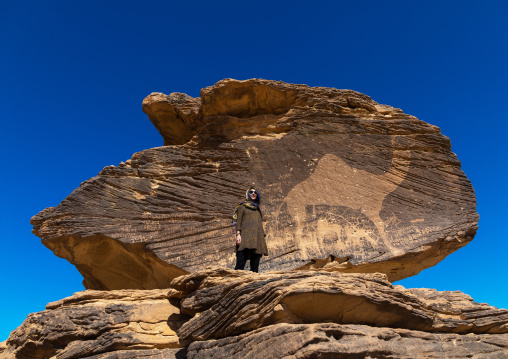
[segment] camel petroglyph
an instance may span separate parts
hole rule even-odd
[[[410,163],[406,156],[398,156],[395,150],[389,170],[383,175],[376,174],[349,166],[344,160],[334,154],[327,154],[320,159],[313,173],[309,178],[295,186],[288,194],[283,203],[287,204],[288,211],[296,224],[297,228],[303,228],[306,220],[306,205],[325,205],[348,207],[361,212],[374,222],[379,234],[370,236],[384,243],[389,250],[395,255],[399,254],[402,250],[394,247],[390,242],[385,231],[385,224],[380,215],[384,198],[397,188],[406,176]]]

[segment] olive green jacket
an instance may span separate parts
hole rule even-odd
[[[237,252],[246,248],[252,249],[256,249],[256,253],[266,255],[268,255],[268,252],[265,237],[266,235],[263,228],[261,212],[257,209],[252,209],[243,205],[238,208],[238,216],[236,230],[241,232],[241,243],[237,247]]]

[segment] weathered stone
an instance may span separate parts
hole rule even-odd
[[[83,359],[136,359],[140,358],[147,359],[187,359],[187,350],[184,348],[178,348],[176,349],[162,349],[140,350],[120,350],[107,353],[100,354],[82,358]]]
[[[202,124],[201,121],[200,111],[201,99],[196,99],[181,93],[173,93],[167,96],[161,93],[153,93],[143,100],[143,110],[160,133],[164,139],[164,145],[179,144],[185,144],[192,138]]]
[[[470,334],[466,335],[429,333],[404,329],[379,328],[362,325],[344,325],[329,323],[321,324],[279,324],[260,329],[238,336],[215,340],[191,343],[188,350],[188,359],[203,359],[240,358],[244,359],[273,358],[381,358],[399,359],[418,358],[422,359],[433,358],[461,359],[468,358],[500,359],[508,357],[508,334],[492,335],[484,335]]]
[[[2,341],[4,342],[0,342],[0,358],[2,357],[6,357],[8,356],[4,356],[8,353],[8,347],[7,349],[6,341]]]
[[[508,310],[477,303],[461,292],[440,292],[430,289],[406,289],[388,282],[410,276],[433,265],[474,238],[478,220],[474,192],[446,138],[437,128],[358,92],[261,80],[224,80],[201,91],[200,99],[177,93],[166,95],[155,92],[143,100],[143,110],[164,138],[164,146],[143,151],[117,166],[106,166],[98,176],[84,182],[58,206],[46,209],[31,219],[35,234],[57,255],[72,262],[83,275],[85,288],[111,291],[88,290],[47,305],[46,310],[32,315],[0,345],[0,359],[15,358],[101,359],[266,358],[465,358],[508,358]],[[230,215],[250,184],[260,188],[270,256],[261,263],[262,274],[228,269],[235,257]]]
[[[207,340],[241,334],[268,325],[280,323],[315,323],[332,322],[344,324],[365,324],[376,326],[411,329],[432,332],[467,333],[508,333],[508,310],[473,302],[472,298],[460,292],[439,292],[428,289],[406,289],[401,286],[392,286],[384,274],[348,274],[313,271],[277,272],[262,274],[251,274],[247,272],[242,276],[229,275],[225,269],[211,269],[208,276],[198,273],[178,278],[173,282],[176,290],[168,292],[170,297],[185,298],[181,302],[182,313],[194,317],[177,331],[181,340]],[[199,277],[207,278],[200,282]]]
[[[290,358],[354,357],[393,358],[462,358],[467,353],[479,358],[501,358],[508,353],[508,310],[473,302],[469,296],[460,292],[440,292],[429,289],[408,289],[390,284],[383,273],[361,274],[300,270],[259,274],[222,268],[211,268],[174,279],[170,289],[154,290],[84,291],[47,305],[45,311],[31,314],[20,327],[13,331],[7,341],[0,344],[0,359],[88,359],[123,359],[140,358],[163,359],[206,358]]]
[[[143,108],[163,136],[165,146],[140,152],[118,167],[108,166],[96,177],[86,181],[56,207],[46,209],[33,218],[34,232],[56,255],[71,261],[83,275],[85,287],[90,289],[163,288],[176,276],[204,269],[211,265],[232,266],[234,256],[231,217],[234,207],[243,197],[245,189],[253,184],[260,188],[270,256],[261,261],[261,270],[313,269],[318,268],[348,272],[382,272],[392,281],[407,277],[436,264],[452,252],[465,245],[474,237],[478,221],[474,191],[451,150],[449,139],[441,134],[439,129],[388,105],[380,105],[367,96],[350,90],[341,90],[261,80],[224,80],[201,91],[201,98],[194,99],[182,94],[152,94],[143,101]]]
[[[48,304],[45,311],[30,314],[20,327],[13,331],[6,342],[7,349],[0,358],[44,358],[57,357],[61,359],[86,358],[105,353],[111,353],[99,358],[135,358],[129,351],[155,349],[172,349],[181,347],[175,331],[187,318],[181,315],[179,308],[171,303],[167,296],[167,290],[124,290],[107,292],[99,291],[86,291],[77,293],[70,297]],[[153,358],[173,358],[170,356],[160,356],[161,352],[152,352]],[[182,348],[168,351],[167,355],[175,353]],[[111,354],[126,350],[124,354]]]

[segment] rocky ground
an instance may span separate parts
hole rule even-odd
[[[339,272],[313,271],[272,272],[260,274],[223,268],[214,268],[179,277],[172,281],[170,290],[147,290],[85,291],[48,305],[45,311],[31,314],[23,324],[13,332],[7,341],[2,358],[58,358],[63,359],[96,358],[275,358],[369,357],[374,358],[460,358],[471,357],[500,358],[508,355],[508,310],[477,303],[461,292],[440,292],[428,289],[408,289],[392,285],[383,274],[344,274]]]

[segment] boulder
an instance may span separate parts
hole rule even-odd
[[[107,166],[97,176],[85,181],[56,207],[46,209],[32,218],[33,232],[58,256],[69,260],[83,275],[85,288],[102,290],[167,288],[171,279],[215,265],[232,267],[235,259],[231,215],[249,186],[256,185],[260,190],[269,254],[261,263],[261,271],[308,269],[363,273],[383,272],[393,281],[417,274],[471,241],[476,233],[478,218],[474,191],[447,139],[436,127],[392,107],[380,104],[358,92],[255,79],[243,81],[227,79],[202,90],[200,98],[192,98],[184,94],[150,94],[143,102],[143,109],[164,138],[164,146],[138,152],[129,160],[117,166]]]

